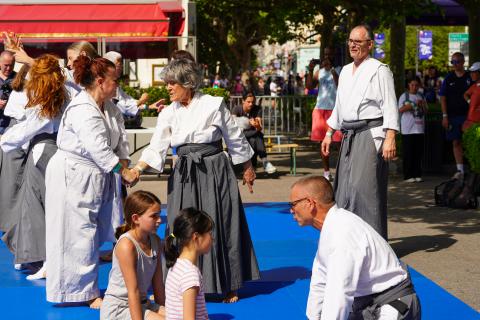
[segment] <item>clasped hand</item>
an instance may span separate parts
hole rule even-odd
[[[132,169],[124,168],[121,173],[122,180],[123,184],[127,186],[132,187],[139,181],[139,172],[136,170]]]

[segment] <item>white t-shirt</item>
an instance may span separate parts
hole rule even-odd
[[[405,135],[410,134],[423,134],[425,130],[425,126],[424,111],[416,115],[413,110],[410,110],[399,114],[401,115],[401,133]],[[408,100],[407,97],[407,93],[405,92],[400,96],[398,104],[399,109],[404,105],[406,100],[410,101],[415,106],[417,106],[417,101],[424,99],[423,96],[418,93],[416,94],[408,94]]]
[[[208,319],[208,316],[204,294],[202,276],[199,268],[186,259],[178,258],[173,267],[169,269],[166,280],[165,288],[166,296],[166,320],[183,320],[183,295],[185,291],[193,287],[200,287],[196,299],[196,314],[195,319],[200,320]]]
[[[327,71],[324,67],[319,70],[318,81],[319,81],[318,90],[318,94],[315,108],[325,110],[334,110],[337,88],[331,71]],[[341,69],[339,68],[335,68],[338,75]]]
[[[273,80],[270,84],[270,92],[272,97],[277,97],[278,95],[278,86]]]

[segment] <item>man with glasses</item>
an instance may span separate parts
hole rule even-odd
[[[388,66],[375,59],[371,58],[369,54],[373,47],[372,33],[369,27],[365,25],[360,25],[352,29],[348,41],[348,46],[353,62],[343,67],[340,74],[334,110],[327,122],[329,128],[322,143],[322,153],[328,156],[334,130],[342,130],[344,134],[338,162],[334,187],[336,199],[338,206],[356,213],[386,239],[387,235],[387,201],[388,161],[393,159],[396,155],[395,133],[399,131],[399,117],[394,88],[393,76]]]
[[[468,89],[472,83],[469,75],[464,68],[464,55],[460,52],[455,52],[451,58],[451,63],[454,69],[447,74],[442,84],[439,92],[443,117],[442,124],[446,131],[446,140],[452,141],[454,158],[456,163],[457,171],[453,178],[462,178],[464,173],[463,156],[463,150],[461,141],[462,135],[461,129],[467,115],[469,106],[462,96]]]
[[[14,70],[15,58],[12,52],[8,51],[3,51],[0,55],[0,135],[2,135],[8,126],[10,122],[10,117],[4,115],[4,110],[7,104],[9,96],[12,90],[11,84],[16,74]]]
[[[309,225],[321,231],[317,250],[312,268],[312,274],[306,312],[308,319],[346,319],[416,320],[421,318],[420,304],[406,267],[402,264],[386,241],[368,224],[352,212],[340,208],[335,204],[331,184],[322,176],[309,176],[296,181],[291,188],[290,197],[290,210],[298,224],[303,227]]]

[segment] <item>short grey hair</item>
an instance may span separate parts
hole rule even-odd
[[[117,63],[115,62],[122,59],[122,55],[119,53],[115,51],[110,51],[106,53],[105,53],[103,57],[107,59],[113,63]]]
[[[166,84],[171,82],[176,83],[186,88],[192,89],[192,91],[196,91],[201,87],[202,81],[203,72],[201,68],[198,64],[193,61],[185,59],[176,59],[171,61],[162,71],[161,77]]]

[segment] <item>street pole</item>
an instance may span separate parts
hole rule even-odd
[[[419,33],[418,26],[416,26],[416,47],[415,64],[415,77],[417,76],[419,67],[419,56],[418,58],[419,52],[418,48],[419,46]]]

